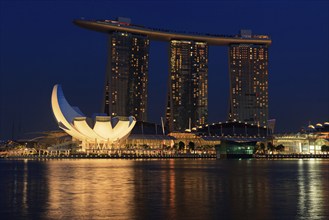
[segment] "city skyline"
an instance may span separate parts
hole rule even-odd
[[[328,120],[328,32],[328,11],[328,3],[320,2],[273,4],[268,16],[275,14],[278,24],[274,25],[274,20],[262,13],[268,20],[262,21],[251,15],[244,20],[228,20],[229,26],[221,22],[219,28],[216,24],[228,14],[222,9],[223,15],[216,16],[210,6],[221,6],[242,11],[251,7],[244,3],[209,3],[206,9],[212,12],[198,18],[185,18],[177,13],[184,3],[179,3],[172,16],[161,19],[161,14],[140,15],[129,7],[108,4],[106,9],[115,8],[108,11],[101,9],[102,4],[92,3],[84,3],[75,9],[75,3],[65,4],[53,3],[49,5],[38,3],[24,4],[1,2],[1,93],[1,120],[0,139],[11,138],[13,130],[21,133],[56,129],[50,110],[48,96],[53,85],[58,82],[64,85],[75,99],[73,105],[79,105],[87,113],[101,112],[99,104],[102,96],[107,53],[105,36],[79,29],[72,24],[72,20],[80,16],[87,16],[91,18],[112,18],[120,16],[131,17],[136,24],[144,24],[152,27],[157,26],[165,28],[209,33],[228,34],[237,34],[240,29],[251,29],[256,33],[267,34],[271,36],[273,43],[269,51],[270,56],[269,77],[269,100],[270,118],[276,118],[278,131],[294,131],[309,122],[316,123]],[[227,51],[218,48],[208,51],[213,60],[209,60],[209,116],[209,122],[224,121],[227,117],[228,80]],[[166,49],[168,45],[161,42],[151,46],[150,54],[154,54],[154,58],[150,58],[149,71],[155,73],[150,80],[154,85],[167,80],[168,64]],[[165,104],[167,85],[150,88],[150,121],[159,123]],[[66,12],[60,17],[47,16],[44,22],[40,20],[47,10],[54,14],[56,10]],[[77,91],[84,90],[81,95],[89,99],[89,104],[84,106],[80,104],[80,99]],[[312,41],[312,45],[302,43],[307,37],[317,35],[318,41]],[[165,7],[164,3],[153,3],[148,6],[145,2],[145,7],[154,8],[159,5]],[[17,31],[13,26],[20,25],[24,38]],[[271,3],[262,3],[259,7],[267,8]],[[287,16],[294,9],[294,17]],[[91,11],[86,10],[90,5],[94,7]],[[71,86],[74,81],[78,81],[77,86]],[[46,33],[49,27],[54,33]],[[35,99],[27,103],[27,97]],[[213,92],[220,89],[222,94]],[[40,122],[30,123],[40,118]],[[39,12],[32,16],[31,11]],[[295,26],[289,31],[292,22]],[[159,102],[156,95],[162,96]],[[310,18],[310,22],[301,22]],[[287,44],[293,40],[296,44]],[[293,23],[300,19],[300,23]],[[45,29],[40,31],[40,26]],[[198,3],[190,3],[194,6]]]

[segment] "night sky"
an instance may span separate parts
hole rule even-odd
[[[165,1],[155,2],[117,1],[113,2],[99,1],[0,1],[0,139],[23,138],[26,133],[58,129],[51,111],[50,102],[52,87],[59,82],[70,105],[77,106],[88,116],[100,111],[105,75],[107,52],[107,35],[77,27],[72,23],[73,19],[81,18],[90,19],[114,19],[118,17],[131,17],[132,23],[146,26],[181,31],[221,34],[237,34],[240,29],[250,29],[256,34],[269,34],[273,42],[269,50],[269,116],[276,119],[276,132],[293,132],[309,124],[322,123],[329,120],[329,86],[328,53],[329,5],[328,1],[273,1],[269,2],[257,1],[226,1],[222,2],[192,1],[171,2]],[[226,121],[228,113],[228,101],[229,87],[227,47],[210,46],[209,51],[209,122]],[[149,121],[160,123],[160,117],[164,116],[168,73],[168,42],[151,41],[150,46],[149,75]]]

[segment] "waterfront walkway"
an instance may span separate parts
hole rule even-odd
[[[296,158],[297,159],[301,159],[306,158],[304,159],[313,158],[325,158],[329,159],[329,154],[271,154],[259,155],[255,154],[254,156],[253,154],[253,158],[262,159],[283,159],[287,158],[288,159],[292,159]]]
[[[173,154],[169,155],[153,154],[148,155],[138,154],[108,154],[110,155],[104,154],[72,154],[68,155],[66,154],[54,155],[56,154],[50,155],[40,155],[36,154],[18,155],[8,155],[0,154],[0,158],[15,159],[174,159],[187,158],[196,159],[198,158],[203,159],[216,158],[216,154]],[[247,158],[262,159],[309,159],[313,158],[324,159],[329,159],[329,154],[271,154],[259,155],[255,154]],[[241,158],[239,157],[227,157],[230,158]]]
[[[164,155],[146,155],[124,154],[120,154],[106,155],[88,154],[90,155],[84,154],[76,154],[66,155],[62,154],[64,155],[16,155],[2,156],[2,158],[15,159],[15,158],[40,159],[44,158],[45,159],[157,159],[186,158],[216,158],[216,154],[186,154]]]

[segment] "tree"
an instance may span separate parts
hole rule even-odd
[[[194,151],[195,149],[195,143],[193,142],[189,142],[188,146],[189,146],[190,151]]]
[[[264,143],[260,143],[259,147],[260,149],[260,151],[263,155],[265,152],[265,144]]]
[[[179,150],[184,150],[185,145],[184,142],[180,141],[178,145],[179,145]]]
[[[149,146],[146,144],[144,144],[142,145],[144,149],[149,149]]]
[[[258,142],[255,147],[254,149],[254,153],[259,154],[264,154],[265,152],[265,144],[263,143]]]
[[[275,147],[272,142],[268,142],[267,147],[268,150],[272,152],[275,150]]]
[[[255,146],[254,151],[255,154],[261,154],[260,145],[259,141]]]
[[[285,147],[281,144],[277,146],[276,145],[276,149],[279,153],[280,152],[284,151]]]
[[[324,145],[322,146],[321,147],[321,151],[324,152],[329,152],[329,146]]]

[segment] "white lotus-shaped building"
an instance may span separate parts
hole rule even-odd
[[[133,128],[136,123],[136,119],[132,116],[128,117],[121,117],[119,116],[111,118],[110,116],[96,116],[95,121],[93,128],[90,127],[87,122],[87,117],[76,107],[72,107],[67,101],[64,96],[61,86],[57,84],[54,87],[52,93],[51,101],[53,113],[58,123],[59,127],[75,139],[81,141],[81,145],[83,150],[90,149],[107,149],[119,146],[129,135]]]

